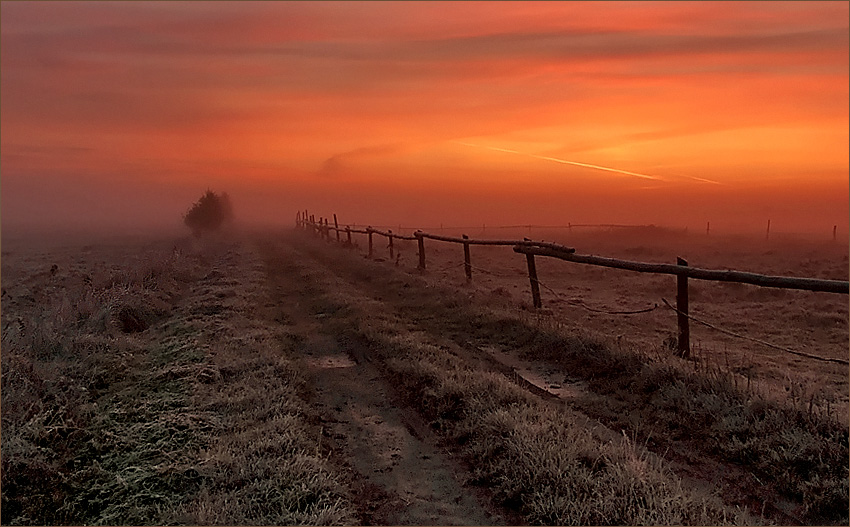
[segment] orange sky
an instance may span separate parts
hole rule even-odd
[[[0,3],[0,157],[3,234],[29,226],[179,226],[180,216],[207,187],[229,192],[242,219],[290,222],[298,208],[374,224],[650,223],[697,228],[761,231],[768,218],[779,232],[830,232],[833,224],[848,232],[850,13],[849,2],[342,2],[5,2]]]

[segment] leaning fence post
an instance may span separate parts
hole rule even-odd
[[[338,227],[337,215],[333,213],[334,225],[334,226],[336,230],[336,235],[337,241],[339,244],[340,240],[340,233]]]
[[[416,231],[414,234],[418,241],[419,261],[419,270],[422,271],[426,270],[425,258],[424,239],[422,231]]]
[[[688,300],[688,278],[687,274],[677,274],[677,295],[676,299],[678,314],[677,312],[678,326],[677,356],[684,358],[689,358],[690,354],[689,335]],[[682,266],[688,266],[688,262],[680,257],[677,257],[677,265]]]
[[[369,226],[368,225],[366,230],[368,235],[368,258],[372,259],[373,255],[373,229]]]
[[[540,296],[539,285],[534,258],[534,254],[527,253],[526,255],[530,282],[533,302],[533,306],[536,308],[542,308],[542,302]],[[527,238],[525,238],[526,241],[531,241]]]
[[[468,242],[463,242],[464,252],[464,263],[466,276],[468,281],[471,281],[472,277],[472,270],[470,258],[470,248]],[[462,236],[463,240],[468,240],[468,236],[464,234]]]
[[[347,239],[347,243],[350,247],[352,245],[351,232],[350,227],[348,226],[346,226]]]
[[[394,255],[393,238],[392,231],[388,229],[388,231],[387,231],[389,235],[388,237],[389,241],[388,245],[389,249],[390,260],[394,259]]]

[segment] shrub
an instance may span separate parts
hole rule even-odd
[[[233,220],[233,216],[232,206],[229,197],[226,193],[217,194],[208,189],[205,194],[196,202],[184,216],[184,222],[193,232],[194,236],[200,236],[203,231],[216,231],[224,224]]]

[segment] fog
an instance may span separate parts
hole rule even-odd
[[[237,225],[244,227],[293,227],[296,213],[306,209],[317,217],[332,217],[335,213],[341,225],[366,225],[424,229],[464,227],[471,231],[510,225],[561,226],[580,224],[654,225],[696,233],[731,234],[765,235],[768,219],[773,235],[789,234],[816,239],[831,238],[834,224],[839,238],[848,238],[848,188],[824,186],[788,190],[777,188],[762,191],[691,194],[675,189],[645,193],[626,191],[581,189],[553,186],[548,189],[496,188],[485,185],[450,185],[356,184],[326,180],[302,181],[292,184],[247,184],[236,180],[207,185],[189,182],[173,183],[140,182],[106,185],[87,184],[83,178],[28,181],[9,178],[2,182],[2,238],[59,235],[133,235],[143,233],[181,236],[190,232],[182,223],[182,216],[207,188],[232,196]]]

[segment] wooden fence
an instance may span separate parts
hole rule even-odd
[[[373,235],[387,237],[390,260],[394,257],[393,239],[418,241],[419,271],[426,271],[425,239],[451,243],[462,244],[464,249],[464,264],[467,281],[472,279],[470,245],[493,245],[512,246],[515,253],[525,254],[533,304],[534,308],[542,308],[542,303],[534,256],[550,257],[570,262],[648,273],[677,275],[676,310],[678,326],[677,355],[686,358],[690,356],[689,306],[688,289],[688,279],[744,283],[764,287],[794,289],[842,294],[850,294],[850,282],[846,281],[793,277],[774,276],[730,270],[715,270],[689,267],[686,260],[677,257],[677,264],[646,263],[591,255],[576,254],[574,248],[554,243],[529,240],[471,239],[465,234],[461,238],[430,234],[417,229],[410,237],[388,231],[382,231],[368,227],[364,229],[340,228],[335,214],[333,215],[334,225],[330,226],[328,218],[317,219],[306,210],[296,213],[296,226],[330,241],[330,232],[335,230],[337,242],[341,242],[340,236],[344,231],[347,245],[352,246],[352,233],[368,235],[368,257],[373,258]],[[803,354],[811,358],[850,365],[847,360],[829,359]]]

